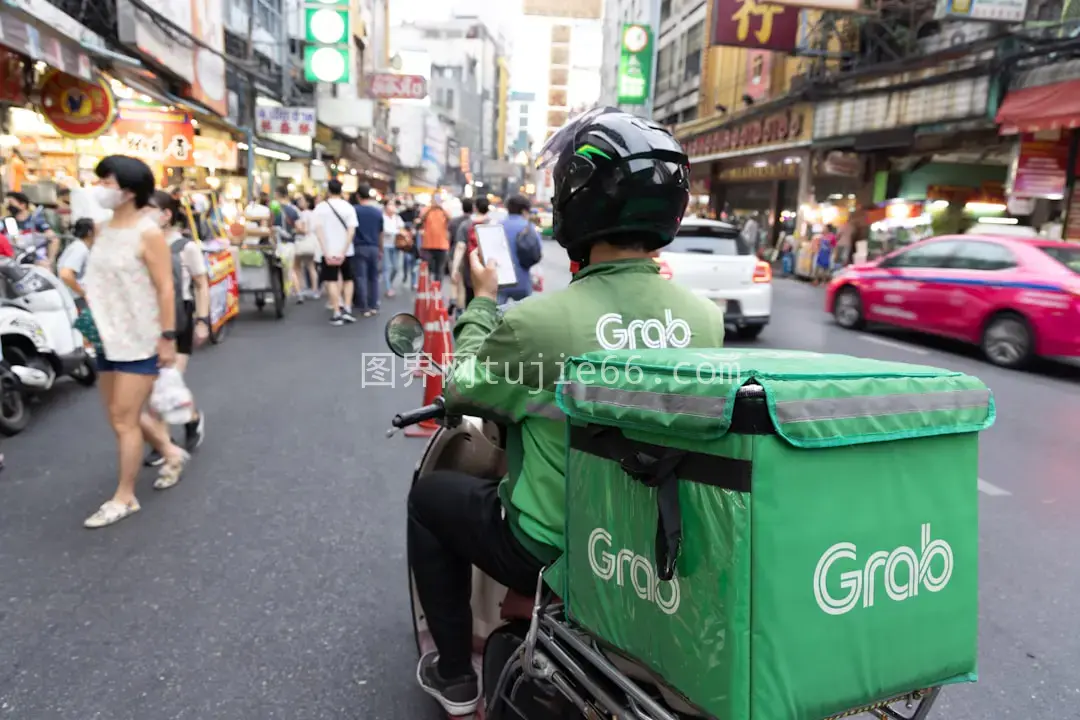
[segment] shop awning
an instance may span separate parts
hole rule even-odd
[[[1080,79],[1035,87],[1027,88],[1009,92],[999,110],[996,119],[1001,128],[1000,134],[1028,133],[1061,129],[1070,129],[1080,127]]]

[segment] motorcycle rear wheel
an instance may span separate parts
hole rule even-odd
[[[485,720],[579,720],[582,716],[576,707],[553,686],[539,683],[530,679],[521,679],[522,673],[521,669],[511,670],[504,679],[503,674],[506,667],[514,658],[528,631],[529,623],[519,621],[502,626],[491,633],[484,646],[482,686],[484,690]],[[511,697],[511,692],[520,681],[516,693]]]

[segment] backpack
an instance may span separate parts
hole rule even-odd
[[[286,242],[291,242],[295,241],[296,227],[296,223],[299,213],[289,204],[281,204],[279,211],[281,218],[281,231]],[[296,211],[296,216],[292,215]]]
[[[178,334],[187,330],[188,314],[185,307],[183,288],[183,260],[181,254],[184,248],[192,240],[182,235],[170,245],[172,260],[172,270],[174,286],[174,305],[176,318],[175,329]]]
[[[523,269],[526,270],[539,263],[542,258],[542,246],[535,230],[531,223],[525,226],[518,234],[515,239],[516,249],[518,260]]]

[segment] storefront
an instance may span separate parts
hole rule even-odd
[[[57,182],[65,183],[79,174],[80,158],[87,147],[81,140],[91,140],[111,124],[116,100],[100,87],[100,77],[88,53],[76,39],[53,27],[38,15],[63,14],[51,6],[32,14],[9,3],[0,10],[0,144],[4,165],[4,190],[18,189],[30,195],[33,201],[48,205],[56,203]],[[42,116],[44,104],[56,118],[67,115],[69,134]],[[66,115],[61,98],[82,100],[77,114]],[[76,90],[67,97],[64,92],[69,88]],[[64,15],[76,27],[75,21]]]
[[[1002,134],[1015,139],[1014,161],[1009,170],[1007,186],[1010,207],[1018,214],[1026,211],[1028,224],[1043,229],[1048,236],[1080,241],[1080,183],[1075,182],[1078,175],[1077,160],[1078,132],[1080,126],[1080,79],[1010,90],[997,115]]]
[[[810,191],[811,157],[808,151],[812,130],[812,109],[808,104],[796,106],[740,122],[729,122],[713,119],[684,128],[680,138],[691,160],[691,183],[699,190],[708,190],[709,202],[704,214],[712,213],[719,217],[736,219],[756,214],[768,232],[767,243],[772,244],[781,233],[793,231],[800,201]]]

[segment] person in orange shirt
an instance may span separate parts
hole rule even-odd
[[[7,191],[12,192],[21,192],[27,173],[27,167],[24,159],[18,150],[13,148],[11,157],[8,161]]]
[[[422,241],[421,248],[429,265],[432,280],[442,281],[446,271],[449,246],[449,217],[447,213],[442,207],[438,198],[433,198],[430,208],[424,213],[422,221]]]

